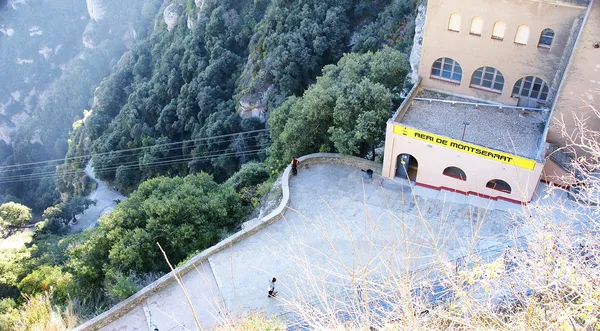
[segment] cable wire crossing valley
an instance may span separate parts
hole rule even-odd
[[[399,125],[394,125],[394,133],[397,134],[420,140],[433,144],[464,152],[500,162],[512,165],[529,170],[533,170],[536,164],[534,160],[523,158],[513,155],[486,148],[440,136],[423,131],[421,131]]]

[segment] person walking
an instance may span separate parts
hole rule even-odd
[[[269,284],[268,293],[268,297],[271,298],[276,296],[277,292],[275,289],[276,278],[274,277],[270,280]]]
[[[301,162],[294,156],[292,156],[291,161],[292,171],[292,173],[295,177],[297,174],[297,165]]]

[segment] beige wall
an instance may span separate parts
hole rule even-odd
[[[516,201],[529,202],[540,180],[543,165],[537,162],[533,171],[517,167],[436,145],[431,145],[425,142],[393,133],[394,123],[390,120],[387,125],[384,160],[382,175],[387,178],[395,178],[397,155],[405,153],[410,154],[418,160],[418,166],[417,183],[439,188],[444,187],[466,192],[472,192],[493,197],[500,197]],[[511,195],[495,190],[486,187],[487,182],[493,179],[500,179],[506,181],[512,188]],[[450,166],[455,166],[461,168],[467,176],[467,181],[463,181],[442,175],[443,170]]]
[[[515,106],[518,100],[511,97],[512,89],[516,81],[523,77],[531,75],[544,79],[551,89],[558,86],[552,86],[553,78],[561,66],[561,60],[575,21],[587,8],[540,1],[524,0],[428,0],[427,14],[419,72],[425,87],[442,90]],[[505,85],[501,95],[469,88],[472,72],[483,66],[492,66],[499,70],[505,78]],[[431,67],[434,61],[442,57],[448,57],[460,62],[463,72],[461,85],[430,79]],[[545,28],[552,28],[556,33],[551,49],[537,48],[540,34]],[[523,24],[528,25],[530,29],[528,45],[515,45],[514,39],[518,26]],[[491,39],[493,25],[498,20],[506,21],[506,33],[503,41]],[[471,21],[474,16],[482,17],[484,23],[482,36],[473,36],[469,34]],[[448,31],[449,16],[454,12],[460,13],[462,19],[460,32]]]
[[[561,146],[566,143],[560,134],[559,124],[563,118],[567,130],[570,134],[575,127],[574,116],[584,117],[591,116],[590,121],[586,124],[593,130],[600,131],[600,120],[591,111],[590,105],[600,111],[600,48],[594,48],[594,43],[600,43],[600,1],[594,0],[591,6],[590,12],[573,55],[572,59],[567,71],[563,85],[557,100],[552,122],[547,140]]]

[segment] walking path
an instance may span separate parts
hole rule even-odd
[[[96,189],[88,196],[88,199],[95,200],[97,204],[89,206],[83,213],[76,216],[78,223],[71,226],[71,232],[80,232],[95,225],[101,217],[112,211],[116,207],[117,203],[115,200],[119,200],[121,201],[125,199],[123,195],[115,190],[110,189],[105,183],[96,177],[90,161],[85,168],[85,172],[92,180],[96,181],[97,185]]]
[[[342,284],[330,282],[366,270],[377,271],[381,264],[375,263],[383,256],[392,256],[399,269],[406,269],[402,258],[407,248],[412,250],[410,256],[420,256],[409,268],[415,268],[434,259],[432,246],[443,241],[443,258],[452,259],[466,254],[464,248],[477,236],[477,246],[482,249],[507,243],[511,230],[507,212],[487,200],[466,199],[457,194],[422,191],[423,197],[413,195],[409,184],[390,181],[370,181],[359,169],[340,165],[314,165],[299,170],[298,176],[290,179],[290,205],[283,219],[213,255],[196,270],[189,271],[182,279],[202,327],[210,327],[221,321],[222,314],[240,315],[255,310],[277,315],[286,311],[280,303],[288,298],[301,296],[308,300],[318,292],[334,290]],[[173,282],[124,316],[100,330],[178,330],[195,329],[193,317],[184,295],[177,283]],[[268,282],[274,275],[278,280],[279,300],[267,298]],[[327,284],[325,289],[314,284]]]

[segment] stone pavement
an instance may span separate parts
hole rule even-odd
[[[313,165],[300,169],[298,176],[290,178],[290,204],[284,218],[253,235],[211,256],[199,271],[190,271],[184,278],[184,282],[202,326],[209,327],[219,322],[222,314],[240,315],[255,309],[276,315],[285,312],[285,300],[291,297],[309,298],[322,291],[332,291],[359,274],[367,272],[381,272],[382,259],[390,259],[401,270],[411,269],[439,257],[451,259],[464,255],[473,238],[478,239],[474,247],[483,248],[505,244],[511,234],[511,224],[502,220],[508,219],[508,213],[487,200],[467,200],[463,197],[449,193],[441,197],[439,192],[422,192],[424,197],[413,195],[410,184],[378,179],[371,181],[358,169],[339,165]],[[177,284],[173,283],[147,300],[142,307],[138,307],[101,330],[144,330],[156,327],[161,331],[195,329],[192,315],[182,291]],[[266,297],[270,277],[277,277],[278,300]],[[408,255],[418,256],[408,265],[403,257]]]

